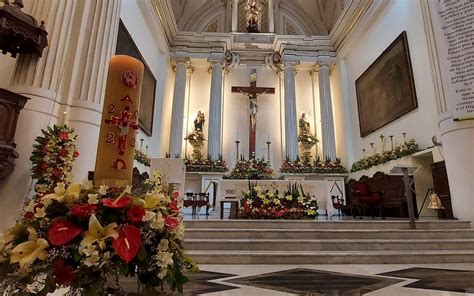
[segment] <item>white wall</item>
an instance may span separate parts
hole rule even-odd
[[[432,135],[439,134],[437,126],[437,110],[435,98],[435,92],[430,72],[427,43],[423,23],[420,1],[402,1],[382,0],[383,8],[370,18],[351,38],[339,55],[335,69],[333,69],[331,77],[337,133],[338,153],[348,156],[348,165],[362,157],[362,148],[369,152],[371,142],[376,143],[377,151],[380,151],[380,135],[394,135],[397,143],[402,141],[402,132],[406,132],[408,137],[414,137],[423,149],[432,145],[431,140]],[[364,138],[360,137],[355,81],[396,38],[403,31],[407,31],[414,78],[419,108],[380,129]],[[349,151],[338,150],[345,146]],[[346,145],[340,145],[344,141]]]
[[[156,89],[153,132],[151,138],[140,129],[136,139],[144,139],[143,150],[145,150],[145,146],[149,146],[148,150],[148,154],[153,157],[165,156],[161,153],[161,146],[168,144],[162,140],[162,116],[163,104],[165,93],[169,79],[169,53],[166,44],[166,40],[160,29],[156,28],[151,16],[152,12],[148,11],[142,0],[135,0],[121,1],[121,18],[155,77],[157,81]],[[137,149],[141,141],[137,140]]]

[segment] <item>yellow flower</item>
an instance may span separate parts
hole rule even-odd
[[[65,202],[70,203],[71,203],[75,201],[80,196],[81,190],[81,184],[77,183],[78,184],[74,184],[70,185],[66,190],[64,183],[58,183],[54,190],[55,193],[49,194],[43,197],[44,200],[48,201],[55,200],[59,202],[67,201]]]
[[[269,204],[270,202],[270,200],[266,198],[263,199],[263,204]]]
[[[83,189],[87,191],[87,190],[91,190],[93,188],[93,184],[92,181],[86,179],[84,180],[83,180],[81,185]]]
[[[293,197],[292,195],[286,195],[285,198],[286,199],[290,201],[294,198]]]
[[[105,228],[101,226],[100,222],[99,222],[94,214],[92,214],[89,220],[89,228],[87,232],[85,232],[84,237],[80,244],[81,249],[82,249],[98,241],[100,249],[105,249],[106,246],[104,241],[108,238],[116,238],[119,236],[117,231],[114,229],[117,227],[117,223],[112,223],[105,227]]]
[[[253,188],[257,193],[261,191],[261,187],[260,186],[256,186]]]
[[[91,204],[98,204],[99,202],[98,198],[98,194],[88,194],[88,203]]]
[[[154,192],[156,193],[152,193],[146,194],[146,195],[144,199],[144,207],[147,209],[153,209],[158,207],[162,202],[167,203],[169,203],[171,201],[169,197],[162,193],[158,193]]]
[[[266,197],[265,194],[258,194],[258,198],[263,199]]]
[[[311,209],[308,209],[307,212],[308,215],[315,215],[316,214],[315,210]]]
[[[274,197],[274,194],[270,192],[268,193],[268,197]]]
[[[281,203],[279,199],[274,199],[273,201],[275,205],[280,205]]]
[[[10,263],[19,263],[21,269],[27,268],[29,266],[37,259],[44,261],[48,258],[48,253],[46,250],[49,246],[48,242],[45,239],[41,238],[38,239],[37,233],[35,229],[29,226],[28,230],[29,234],[28,241],[22,243],[18,245],[12,250],[10,259]]]

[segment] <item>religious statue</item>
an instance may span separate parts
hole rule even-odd
[[[254,130],[255,130],[256,126],[258,109],[257,98],[257,96],[252,94],[249,94],[250,104],[250,113],[251,129]]]
[[[311,134],[310,128],[310,124],[307,118],[305,113],[302,113],[302,115],[299,121],[300,135],[307,135]]]
[[[203,126],[205,122],[205,117],[203,112],[200,111],[199,110],[195,120],[194,121],[194,127],[195,131],[203,131]]]
[[[262,7],[263,5],[259,3],[255,0],[248,0],[247,5],[246,11],[248,23],[247,30],[250,33],[258,33],[260,32],[259,25],[259,17],[261,13]]]
[[[301,144],[303,159],[303,161],[310,161],[311,159],[311,149],[318,141],[316,137],[311,133],[309,120],[307,118],[305,113],[302,113],[301,117],[299,120],[299,134],[298,139]]]
[[[203,112],[199,111],[194,121],[194,130],[186,136],[185,140],[189,141],[189,142],[193,148],[193,152],[192,157],[194,159],[198,159],[202,158],[202,155],[201,150],[203,146],[203,142],[206,140],[204,136],[203,129],[203,128],[205,121],[205,117]]]

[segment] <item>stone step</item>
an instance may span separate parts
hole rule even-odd
[[[302,239],[283,240],[279,239],[185,239],[184,244],[186,250],[222,250],[229,251],[233,250],[248,251],[263,251],[267,250],[274,251],[390,251],[413,250],[457,250],[461,249],[468,250],[474,250],[474,239],[374,239],[332,239],[328,240]]]
[[[190,250],[186,252],[195,261],[199,264],[412,264],[435,263],[474,263],[474,250],[438,250],[398,251],[374,251],[370,252],[350,251],[320,251],[316,252],[300,251],[240,251]]]
[[[204,228],[186,228],[185,239],[203,238],[206,239],[437,239],[474,238],[474,230],[468,229],[448,229],[426,230],[412,230],[372,229],[275,229],[248,229]]]
[[[360,220],[338,221],[325,221],[303,220],[244,220],[240,219],[238,220],[186,220],[184,225],[188,228],[218,228],[229,229],[233,228],[238,229],[258,229],[262,228],[269,229],[409,229],[410,225],[408,220]],[[470,221],[446,220],[428,220],[426,221],[417,221],[416,224],[417,229],[425,230],[428,229],[470,229]]]

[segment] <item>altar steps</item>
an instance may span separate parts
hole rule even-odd
[[[186,231],[184,244],[188,254],[197,262],[203,264],[366,264],[447,263],[474,263],[474,230],[470,229],[469,221],[417,221],[417,230],[409,230],[409,223],[405,221],[357,221],[302,221],[222,220],[214,221],[210,220],[198,221],[185,221]]]

